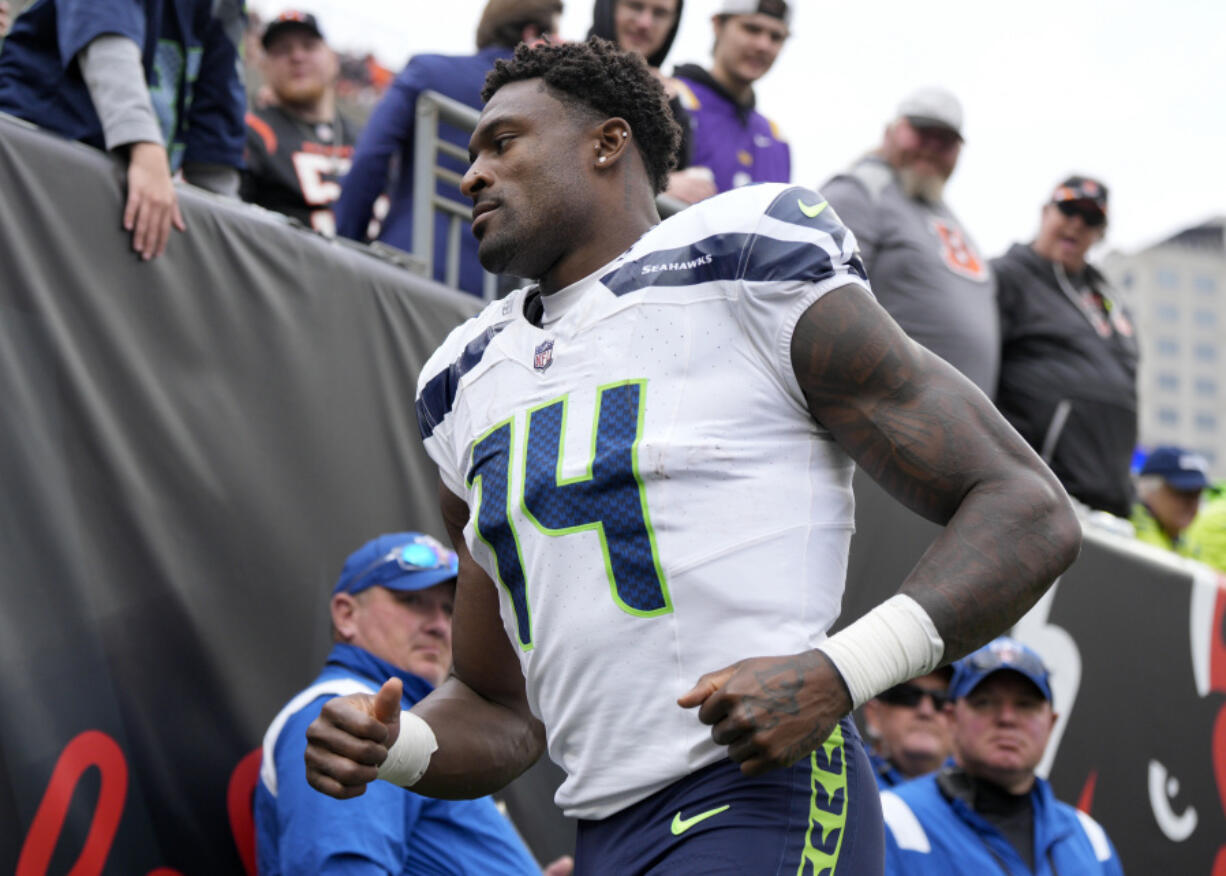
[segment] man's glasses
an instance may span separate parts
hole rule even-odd
[[[1064,217],[1072,218],[1079,216],[1088,228],[1097,228],[1103,226],[1106,221],[1105,213],[1095,208],[1088,208],[1071,201],[1066,201],[1055,204]]]
[[[924,697],[930,698],[934,710],[940,710],[950,699],[947,692],[927,689],[911,683],[903,683],[878,694],[877,699],[887,704],[909,708],[917,708]]]

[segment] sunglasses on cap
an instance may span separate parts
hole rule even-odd
[[[371,573],[387,564],[393,562],[401,569],[407,572],[431,571],[455,566],[455,554],[433,539],[406,543],[388,552],[369,564],[353,578],[347,589],[350,593],[360,590],[364,581]]]
[[[908,708],[917,708],[924,697],[930,698],[934,710],[940,710],[950,699],[946,692],[935,690],[930,690],[911,683],[903,683],[878,694],[877,699],[889,705],[900,706]]]
[[[1055,204],[1063,216],[1070,218],[1080,216],[1086,226],[1090,228],[1102,227],[1106,221],[1106,216],[1102,211],[1094,207],[1089,207],[1074,201],[1065,201]]]

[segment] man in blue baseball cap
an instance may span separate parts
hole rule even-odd
[[[1035,774],[1055,723],[1049,671],[1037,653],[1014,638],[1000,637],[955,663],[950,687],[955,765],[882,793],[882,803],[886,826],[886,873],[925,876],[975,876],[996,871],[1017,874],[1123,874],[1120,860],[1102,827],[1087,815],[1056,799],[1049,784]]]
[[[1202,491],[1209,485],[1207,460],[1202,455],[1177,446],[1163,445],[1154,448],[1147,456],[1138,474],[1137,499],[1130,518],[1141,541],[1184,554],[1183,534],[1193,521],[1199,509]]]
[[[457,801],[426,798],[388,783],[376,783],[359,799],[340,801],[316,792],[306,783],[303,762],[306,729],[330,698],[348,693],[377,691],[384,679],[399,678],[403,685],[402,708],[407,709],[434,689],[449,673],[452,658],[451,621],[458,567],[457,555],[427,534],[404,532],[377,536],[348,557],[332,592],[330,607],[334,645],[316,682],[292,698],[272,722],[264,738],[260,781],[256,789],[255,810],[259,874],[387,873],[540,874],[540,870],[511,825],[489,797]],[[562,868],[548,871],[564,875],[568,858]]]

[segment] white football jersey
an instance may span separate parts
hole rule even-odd
[[[850,284],[868,287],[853,236],[812,190],[772,184],[737,189],[691,207],[653,228],[617,259],[575,284],[544,298],[542,327],[524,318],[525,289],[494,303],[454,331],[427,363],[418,385],[417,413],[425,444],[447,487],[466,500],[472,512],[464,535],[473,556],[499,586],[503,624],[521,660],[530,707],[546,726],[550,756],[568,773],[556,801],[571,817],[606,817],[725,755],[695,713],[675,703],[702,675],[747,657],[795,653],[818,645],[839,613],[853,523],[852,462],[807,410],[790,361],[791,334],[800,315],[827,291]]]

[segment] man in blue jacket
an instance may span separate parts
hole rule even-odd
[[[987,872],[1015,876],[1056,876],[1062,874],[1122,876],[1122,865],[1104,829],[1089,816],[1056,799],[1048,782],[1034,775],[1055,722],[1048,671],[1035,651],[1008,637],[1001,637],[957,662],[949,691],[953,704],[953,744],[957,765],[882,793],[882,804],[886,827],[886,873],[920,876],[978,876]]]
[[[388,186],[393,159],[399,159],[399,170],[391,191],[387,215],[382,220],[378,240],[407,252],[413,249],[413,187],[414,145],[417,99],[423,92],[432,90],[476,109],[482,107],[480,96],[485,77],[498,59],[511,57],[516,44],[555,37],[563,6],[561,0],[488,0],[477,29],[477,54],[469,56],[414,55],[375,109],[357,143],[351,169],[342,182],[342,193],[334,207],[338,235],[364,242],[374,214],[375,202]],[[461,230],[459,288],[480,297],[485,276],[477,258],[477,242],[466,227]],[[448,215],[436,212],[432,276],[441,282],[445,280]],[[440,124],[441,138],[467,152],[470,131]],[[455,184],[438,183],[437,195],[466,204]],[[457,180],[466,170],[467,162],[442,154],[440,164],[456,172]]]
[[[347,559],[330,601],[334,646],[319,677],[281,710],[265,733],[260,778],[255,799],[259,872],[264,876],[276,874],[501,874],[516,876],[541,873],[512,827],[491,799],[431,800],[386,782],[374,783],[363,796],[341,802],[308,787],[303,766],[306,729],[329,698],[347,693],[377,690],[384,679],[396,676],[403,684],[402,708],[408,709],[448,675],[451,662],[451,619],[458,566],[456,555],[429,536],[410,532],[381,535],[364,545]],[[548,872],[561,876],[569,871],[569,858]]]

